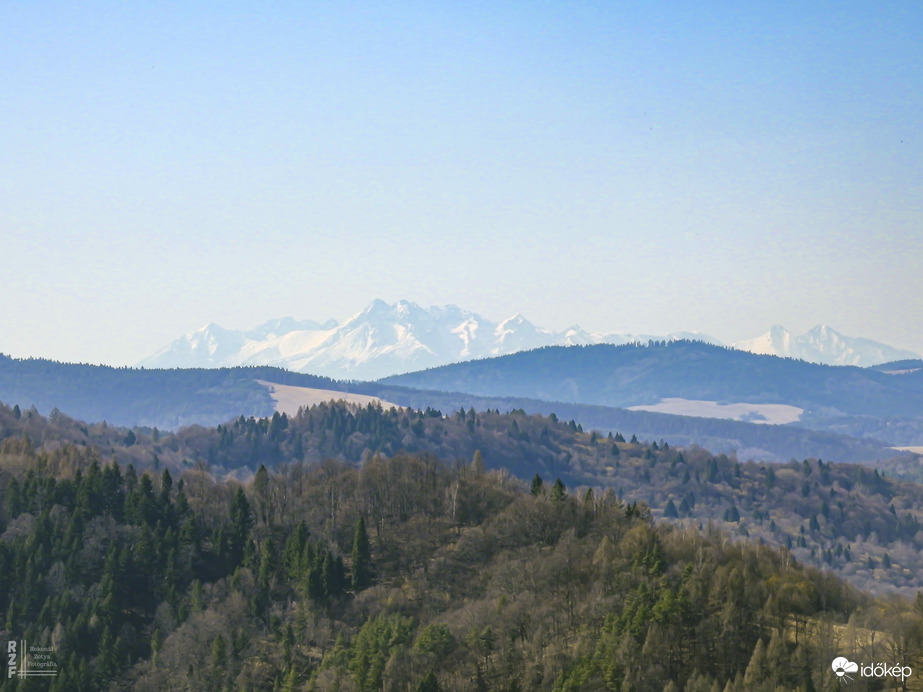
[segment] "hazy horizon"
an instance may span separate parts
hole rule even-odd
[[[274,318],[344,319],[377,298],[429,305],[454,304],[498,321],[519,312],[543,328],[562,329],[575,323],[591,332],[702,332],[728,343],[757,336],[779,323],[798,335],[822,322],[843,333],[923,353],[923,161],[922,9],[912,2],[775,7],[752,3],[519,5],[451,2],[432,7],[403,3],[133,6],[106,2],[90,6],[6,4],[0,9],[8,99],[0,115],[0,215],[6,296],[0,307],[0,353],[127,366],[209,322],[244,330]]]
[[[418,304],[408,301],[425,310],[436,308],[456,307],[475,314],[498,325],[519,315],[541,330],[562,333],[572,327],[579,327],[593,335],[632,335],[645,338],[665,337],[676,333],[693,334],[706,338],[716,339],[725,346],[730,346],[755,339],[764,335],[776,326],[781,326],[797,337],[805,334],[817,327],[828,327],[846,337],[869,339],[895,348],[899,347],[866,334],[852,334],[844,332],[834,325],[816,323],[800,330],[791,329],[788,325],[767,325],[763,332],[747,335],[741,335],[728,339],[722,339],[702,330],[691,329],[681,330],[665,330],[661,332],[642,332],[638,330],[622,330],[608,329],[590,330],[577,323],[562,325],[548,325],[540,323],[520,311],[500,317],[486,314],[469,306],[452,304],[442,305],[432,305]],[[136,367],[176,341],[214,325],[231,332],[242,333],[251,331],[270,323],[291,318],[297,322],[314,321],[319,327],[332,320],[339,326],[354,318],[359,317],[366,308],[374,302],[383,299],[375,298],[366,305],[345,315],[313,316],[278,315],[262,320],[258,323],[235,325],[219,323],[213,320],[180,334],[173,335],[169,340],[153,346],[142,356],[130,362],[108,362],[83,360],[79,361],[55,358],[38,353],[19,354],[0,351],[0,353],[16,358],[47,358],[64,362],[76,362],[123,367]],[[402,300],[391,303],[384,301],[391,308]]]
[[[373,303],[383,299],[375,298],[360,309],[351,311],[348,315],[310,316],[278,315],[256,324],[232,326],[211,321],[195,329],[174,337],[177,339],[207,328],[212,325],[235,332],[246,332],[259,328],[266,324],[285,319],[293,319],[298,322],[311,321],[321,326],[331,320],[335,321],[339,326],[360,315]],[[407,301],[425,310],[453,307],[476,314],[494,323],[499,324],[518,315],[523,317],[539,329],[556,332],[562,332],[572,327],[584,327],[575,323],[564,325],[547,325],[536,322],[529,315],[518,312],[499,317],[489,315],[469,306],[453,304],[441,305],[418,304],[413,301]],[[742,335],[729,340],[718,339],[724,344],[728,345],[753,339],[764,335],[776,326],[781,326],[787,329],[795,336],[800,336],[817,327],[824,326],[831,328],[847,337],[858,338],[868,338],[874,341],[878,340],[863,334],[846,334],[832,325],[817,323],[801,331],[789,329],[786,325],[768,325],[760,334]],[[701,330],[670,330],[654,333],[647,333],[634,330],[625,330],[621,331],[612,329],[584,330],[592,334],[630,334],[647,337],[665,336],[677,333],[689,333],[712,338],[718,338]],[[403,300],[392,303],[382,301],[391,309]],[[157,348],[167,347],[166,343]]]

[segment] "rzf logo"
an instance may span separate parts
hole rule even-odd
[[[17,642],[14,640],[9,640],[7,648],[8,650],[8,678],[12,678],[16,675],[17,669],[17,647],[16,649]]]

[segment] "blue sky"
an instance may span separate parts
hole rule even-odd
[[[923,11],[917,3],[512,3],[312,3],[28,3],[0,2],[0,67],[5,83],[0,115],[0,247],[6,300],[0,302],[0,353],[129,365],[207,321],[244,329],[274,317],[345,318],[376,298],[434,304],[454,303],[498,320],[520,311],[538,325],[654,333],[695,328],[727,341],[755,336],[778,322],[800,333],[817,323],[923,352]]]

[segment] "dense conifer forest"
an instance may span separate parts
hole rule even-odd
[[[655,519],[702,531],[711,522],[734,539],[788,548],[800,562],[836,572],[856,587],[878,593],[890,592],[913,596],[923,585],[923,488],[918,484],[896,479],[875,469],[814,459],[793,460],[786,464],[746,462],[695,447],[676,448],[662,441],[639,440],[635,434],[604,434],[584,430],[580,423],[524,413],[464,410],[447,415],[433,409],[383,409],[377,406],[356,407],[334,402],[314,406],[291,417],[281,414],[259,419],[242,417],[214,428],[190,427],[173,434],[143,428],[127,429],[99,424],[88,425],[58,413],[47,419],[34,413],[0,405],[0,439],[28,439],[35,448],[47,451],[66,445],[93,449],[100,459],[116,459],[122,466],[159,473],[168,468],[177,478],[186,470],[201,470],[220,478],[234,478],[246,482],[261,465],[275,472],[298,463],[313,464],[336,459],[359,467],[376,457],[389,458],[401,453],[433,456],[450,465],[467,463],[479,452],[487,469],[506,471],[528,483],[537,475],[550,484],[558,477],[573,491],[614,492],[623,502],[644,502]]]
[[[54,419],[0,405],[0,607],[6,636],[54,647],[58,676],[4,680],[0,689],[111,690],[751,690],[830,689],[835,681],[828,662],[844,651],[857,658],[894,660],[923,670],[923,598],[898,549],[880,554],[877,543],[914,545],[919,538],[920,486],[892,481],[864,468],[810,460],[769,468],[693,450],[584,431],[578,423],[521,413],[357,408],[331,402],[292,416],[237,420],[214,429],[193,428],[176,435],[79,423],[59,413]],[[886,585],[890,594],[868,595],[827,572],[803,566],[812,560],[828,568],[853,564],[852,583]]]

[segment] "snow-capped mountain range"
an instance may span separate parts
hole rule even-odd
[[[780,325],[775,325],[766,333],[755,338],[733,343],[731,347],[758,354],[764,354],[795,358],[811,362],[833,365],[849,365],[865,367],[898,360],[920,358],[919,354],[909,351],[895,348],[869,339],[844,336],[826,325],[818,325],[799,337]]]
[[[146,368],[230,367],[242,365],[272,365],[290,370],[344,379],[369,380],[471,359],[497,356],[550,345],[569,345],[603,343],[619,344],[657,340],[691,339],[721,345],[718,340],[697,332],[678,332],[662,335],[611,333],[589,333],[576,325],[560,332],[539,328],[518,314],[498,323],[453,305],[425,308],[407,300],[391,304],[376,299],[364,310],[341,324],[334,320],[323,323],[282,318],[268,322],[248,331],[227,330],[213,323],[180,338],[137,364]],[[872,341],[846,337],[825,326],[819,326],[798,338],[779,326],[762,336],[733,344],[734,348],[831,364],[867,365],[920,356]]]

